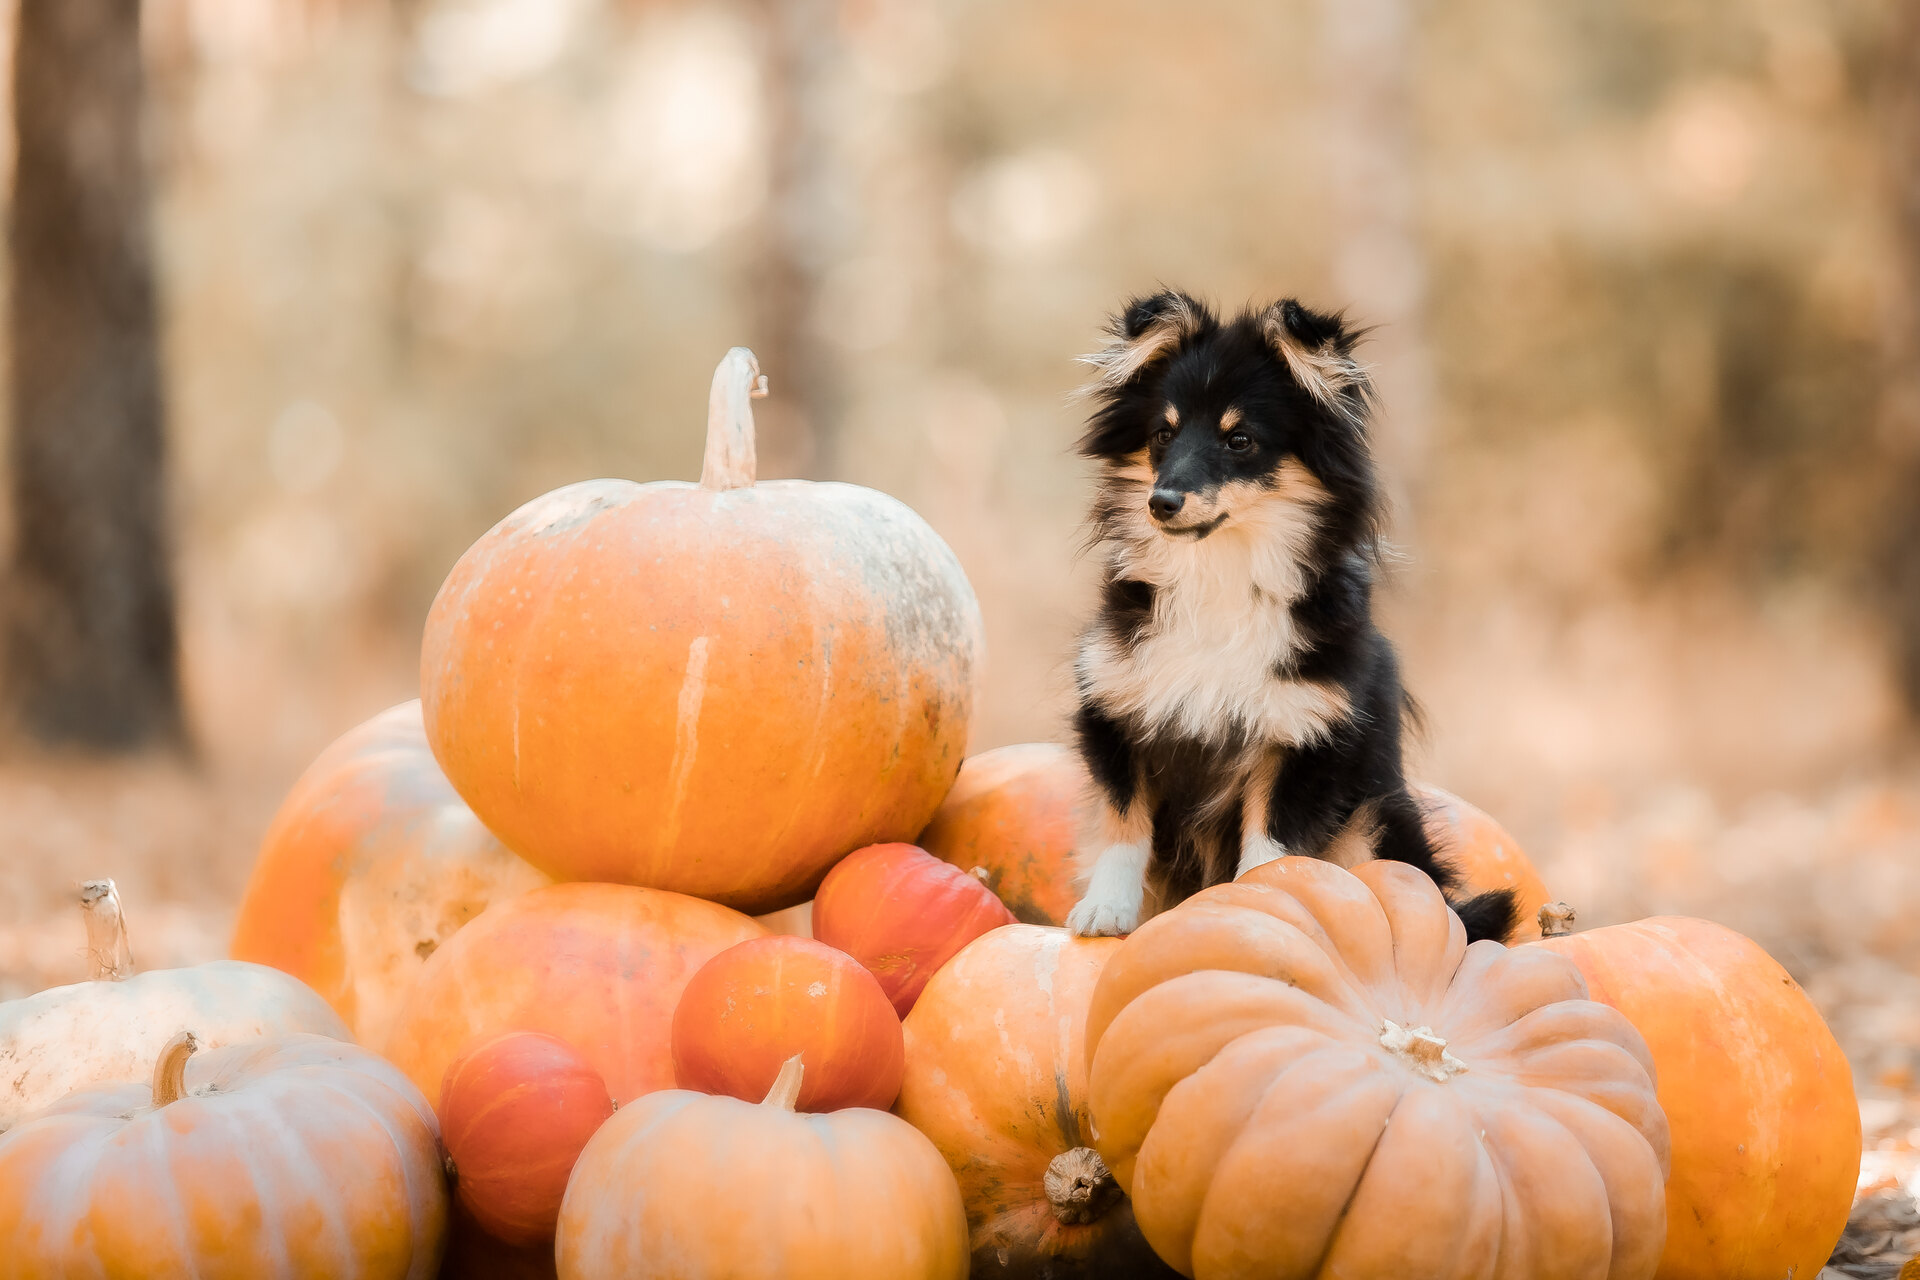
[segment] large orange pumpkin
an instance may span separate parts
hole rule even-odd
[[[1663,1280],[1763,1280],[1820,1274],[1847,1222],[1861,1157],[1861,1125],[1848,1061],[1808,996],[1763,949],[1738,933],[1705,920],[1659,917],[1548,939],[1537,945],[1570,958],[1584,974],[1594,997],[1620,1010],[1645,1037],[1657,1069],[1660,1101],[1672,1130],[1672,1173],[1667,1192],[1669,1232],[1658,1275]]]
[[[816,938],[855,957],[875,975],[903,1019],[933,974],[972,940],[995,928],[1016,922],[1012,914],[979,879],[933,857],[913,845],[894,843],[861,849],[840,862],[827,877],[816,897],[813,924]]]
[[[444,1073],[455,1058],[478,1039],[512,1029],[545,1032],[571,1044],[597,1070],[618,1103],[674,1084],[670,1037],[673,1011],[687,982],[713,955],[764,932],[753,920],[723,906],[664,891],[605,884],[560,884],[534,890],[485,911],[434,954],[395,1022],[384,1051],[437,1106]]]
[[[447,1196],[434,1115],[403,1075],[375,1055],[347,1042],[301,1033],[196,1053],[196,1037],[185,1031],[164,1046],[149,1084],[99,1086],[76,1092],[0,1136],[0,1269],[12,1280],[134,1280],[190,1276],[213,1280],[322,1276],[351,1280],[428,1280],[438,1268],[446,1224]]]
[[[458,562],[434,601],[423,640],[422,686],[428,736],[448,776],[477,813],[517,851],[556,878],[626,882],[690,893],[758,914],[804,901],[840,854],[877,841],[910,839],[934,812],[958,770],[966,742],[980,624],[977,604],[955,557],[925,523],[894,499],[856,485],[755,480],[750,392],[758,373],[750,352],[736,347],[716,371],[701,484],[593,480],[533,500],[484,535]]]
[[[680,998],[673,1020],[673,1057],[679,1086],[753,1101],[765,1097],[786,1061],[800,1055],[809,1063],[796,1107],[803,1111],[828,1111],[854,1105],[886,1110],[898,1094],[905,1062],[901,1022],[879,981],[849,954],[808,938],[777,936],[748,941],[720,953],[695,974]]]
[[[349,731],[324,751],[292,788],[265,836],[242,902],[231,949],[234,958],[271,965],[302,979],[328,999],[363,1043],[380,1045],[405,995],[434,949],[490,904],[546,883],[549,879],[510,852],[480,823],[446,780],[428,748],[418,700],[391,708]]]
[[[802,1084],[801,1058],[787,1064],[763,1104],[678,1090],[654,1093],[621,1110],[588,1142],[567,1189],[556,1240],[558,1274],[564,1280],[962,1280],[967,1276],[966,1222],[953,1177],[930,1141],[893,1115],[860,1107],[813,1115],[792,1110]]]
[[[1029,743],[996,748],[968,758],[942,805],[914,843],[964,871],[985,867],[988,884],[1020,921],[1031,924],[1062,925],[1075,902],[1077,811],[1088,779],[1077,755],[1068,747],[1050,743]]]
[[[1426,835],[1442,857],[1463,876],[1462,897],[1500,889],[1512,889],[1516,905],[1516,929],[1510,941],[1525,941],[1539,937],[1537,913],[1552,897],[1532,864],[1513,837],[1487,813],[1447,791],[1429,784],[1413,783],[1410,788],[1422,814]]]
[[[1095,983],[1120,939],[1071,937],[1062,929],[1014,925],[979,938],[934,975],[906,1021],[907,1071],[895,1112],[929,1137],[947,1160],[961,1188],[971,1235],[971,1277],[1045,1277],[1049,1280],[1099,1280],[1173,1275],[1142,1239],[1129,1203],[1092,1146],[1086,1103],[1085,1016]]]
[[[1142,925],[1106,963],[1088,1009],[1089,1099],[1096,1148],[1132,1199],[1143,1234],[1165,1261],[1198,1280],[1285,1280],[1317,1276],[1648,1280],[1664,1243],[1667,1125],[1656,1103],[1647,1046],[1620,1012],[1590,1000],[1577,967],[1542,947],[1466,942],[1464,930],[1429,878],[1405,864],[1376,860],[1349,872],[1321,860],[1287,857],[1202,893]]]

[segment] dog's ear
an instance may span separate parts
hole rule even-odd
[[[1169,290],[1132,300],[1109,321],[1108,330],[1114,340],[1100,351],[1079,358],[1096,371],[1085,392],[1119,389],[1186,340],[1216,323],[1205,305],[1182,292]]]
[[[1353,358],[1352,349],[1362,333],[1348,328],[1340,315],[1314,312],[1291,298],[1276,302],[1261,314],[1259,322],[1262,334],[1287,365],[1296,382],[1319,402],[1347,416],[1359,417],[1371,386],[1364,368]]]

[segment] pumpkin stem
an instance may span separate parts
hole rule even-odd
[[[1390,1020],[1385,1020],[1379,1039],[1381,1044],[1417,1073],[1436,1082],[1443,1082],[1468,1069],[1467,1064],[1448,1051],[1446,1040],[1436,1034],[1428,1027],[1403,1027]]]
[[[784,1062],[773,1084],[761,1105],[791,1112],[795,1111],[804,1073],[803,1055],[796,1054]]]
[[[119,897],[113,879],[83,881],[80,886],[79,898],[87,933],[88,979],[93,980],[120,980],[132,975],[133,963]]]
[[[1071,1149],[1055,1156],[1050,1162],[1043,1179],[1046,1194],[1055,1217],[1063,1224],[1080,1225],[1096,1221],[1122,1198],[1117,1182],[1099,1154],[1091,1148],[1083,1146]]]
[[[1542,936],[1550,938],[1568,936],[1571,932],[1570,925],[1576,915],[1575,911],[1567,902],[1548,902],[1538,910],[1537,919]]]
[[[717,367],[711,385],[706,443],[700,487],[717,492],[752,486],[756,479],[756,442],[751,400],[768,395],[767,381],[751,351],[744,347],[732,347]]]
[[[155,1109],[165,1107],[186,1095],[184,1075],[187,1060],[199,1046],[198,1037],[190,1030],[183,1030],[171,1038],[162,1049],[154,1071],[152,1087],[152,1104]]]

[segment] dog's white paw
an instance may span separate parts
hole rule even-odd
[[[1263,835],[1256,835],[1246,840],[1235,873],[1236,879],[1258,867],[1288,855],[1285,847]]]
[[[1123,936],[1132,932],[1139,924],[1143,901],[1143,887],[1136,881],[1129,892],[1126,888],[1101,893],[1099,885],[1090,890],[1068,914],[1067,927],[1076,937]]]

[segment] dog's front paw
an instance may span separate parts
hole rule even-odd
[[[1067,926],[1074,935],[1083,937],[1106,936],[1123,936],[1132,932],[1139,924],[1142,906],[1142,892],[1137,884],[1130,893],[1124,890],[1103,895],[1096,889],[1091,891],[1068,913]]]

